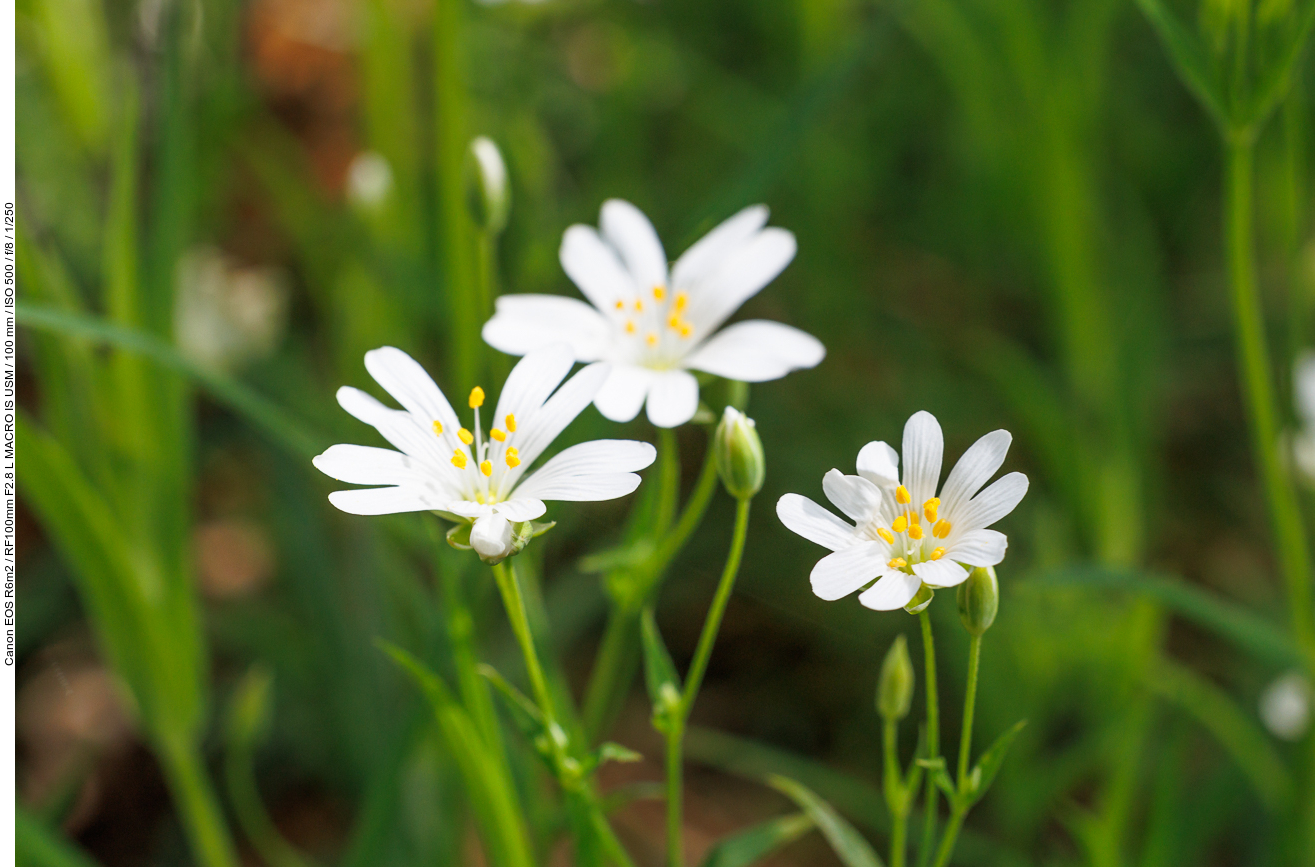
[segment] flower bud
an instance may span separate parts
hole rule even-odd
[[[499,149],[491,139],[480,135],[470,144],[468,164],[467,199],[475,223],[484,230],[495,235],[501,233],[507,223],[510,206],[510,188],[507,169]]]
[[[960,584],[957,593],[957,605],[960,617],[966,629],[974,636],[981,636],[992,624],[997,614],[999,599],[998,584],[994,567],[975,567],[964,582]]]
[[[715,433],[713,446],[720,476],[728,492],[740,500],[751,498],[761,489],[765,474],[765,461],[763,449],[754,421],[732,406],[727,406]]]
[[[883,662],[878,683],[876,704],[878,711],[883,718],[889,720],[899,720],[906,716],[910,709],[914,687],[914,672],[907,648],[907,643],[904,635],[899,635],[888,652]]]

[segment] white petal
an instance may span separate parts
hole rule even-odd
[[[525,355],[513,368],[503,386],[493,418],[489,420],[489,427],[504,428],[507,414],[515,414],[518,420],[529,420],[567,376],[574,364],[572,352],[565,343],[557,342],[543,347]]]
[[[422,429],[409,412],[387,408],[372,396],[358,389],[344,386],[339,389],[336,396],[340,405],[349,413],[358,419],[376,428],[389,443],[409,455],[422,460],[432,467],[443,468],[453,453],[446,448],[450,428],[446,425],[443,439],[435,436],[432,429]],[[457,440],[454,447],[465,448]]]
[[[490,558],[504,556],[510,548],[512,533],[511,525],[507,519],[496,512],[488,516],[478,518],[473,525],[470,536],[471,545],[481,556]]]
[[[338,510],[357,515],[378,515],[439,509],[446,504],[442,499],[429,492],[403,487],[382,487],[365,489],[337,491],[329,494],[329,500]]]
[[[706,334],[714,330],[750,298],[770,282],[789,264],[796,252],[796,243],[792,233],[778,228],[767,228],[735,249],[712,271],[703,279],[688,287],[689,305],[686,317],[697,333]]]
[[[457,499],[445,506],[444,511],[462,518],[473,519],[490,516],[494,513],[494,507],[490,505],[476,502],[472,500]]]
[[[910,493],[915,508],[920,508],[922,503],[935,496],[941,468],[943,448],[943,438],[940,426],[935,417],[925,411],[919,411],[909,418],[904,429],[902,455],[904,464],[903,483]]]
[[[833,601],[844,597],[864,586],[886,570],[885,547],[876,543],[854,545],[826,556],[816,564],[810,575],[811,585],[815,594],[824,600]]]
[[[609,311],[617,299],[633,299],[638,293],[637,287],[612,248],[606,244],[593,228],[582,225],[574,225],[565,230],[559,256],[563,269],[595,308]]]
[[[956,586],[966,580],[969,572],[949,555],[941,559],[915,564],[912,568],[922,581],[932,587],[940,588]]]
[[[503,494],[508,493],[533,462],[580,413],[591,402],[610,371],[609,365],[596,363],[588,366],[573,376],[552,395],[542,407],[522,421],[518,420],[518,428],[515,438],[521,465],[508,471],[500,478],[499,489]]]
[[[667,287],[667,262],[666,255],[656,231],[646,216],[630,202],[612,198],[604,203],[601,210],[600,225],[604,238],[619,252],[624,263],[641,292],[660,286]]]
[[[1300,356],[1294,368],[1294,381],[1297,407],[1303,418],[1307,427],[1315,427],[1315,352],[1307,351]]]
[[[940,494],[941,508],[948,512],[954,512],[976,494],[980,489],[999,469],[1006,457],[1012,438],[1008,431],[996,430],[981,437],[962,455],[949,474]]]
[[[676,262],[672,271],[672,284],[677,288],[689,287],[701,281],[710,271],[718,266],[723,258],[758,232],[766,223],[769,213],[767,208],[761,204],[747,207],[721,223],[688,249]]]
[[[828,499],[839,509],[858,524],[866,523],[879,513],[882,501],[881,491],[873,483],[862,477],[845,475],[836,469],[832,469],[823,478],[823,489]]]
[[[667,428],[675,427],[689,421],[694,415],[698,406],[698,384],[694,376],[685,370],[669,370],[655,375],[650,387],[647,399],[647,416],[651,423],[658,427]]]
[[[570,345],[577,361],[588,362],[600,359],[609,344],[612,329],[605,317],[588,304],[577,299],[550,295],[503,295],[496,300],[496,313],[482,328],[482,338],[493,348],[512,355],[523,355],[552,343],[563,341]]]
[[[631,493],[638,485],[641,478],[633,473],[652,465],[657,451],[648,443],[623,440],[599,440],[584,443],[565,449],[524,480],[514,492],[516,498],[531,497],[543,500],[588,501],[613,499]]]
[[[643,405],[655,374],[649,369],[633,365],[617,364],[612,367],[611,373],[594,398],[595,405],[604,417],[615,422],[628,422],[636,417]]]
[[[993,566],[998,564],[1004,559],[1007,547],[1007,537],[998,531],[987,529],[971,529],[958,536],[950,546],[945,558],[974,566]]]
[[[780,323],[763,320],[753,320],[733,324],[711,337],[685,359],[685,366],[731,379],[747,382],[760,382],[781,378],[793,370],[813,368],[825,357],[825,348],[819,340],[800,330]]]
[[[517,496],[513,499],[494,505],[493,510],[511,522],[516,523],[533,520],[543,516],[546,512],[546,506],[541,500],[530,497]]]
[[[779,518],[788,529],[808,540],[834,551],[849,547],[859,541],[854,527],[844,522],[829,511],[806,497],[792,493],[783,495],[778,501],[776,510]]]
[[[421,486],[425,483],[433,481],[433,474],[428,466],[405,454],[394,450],[347,444],[336,444],[312,460],[313,465],[322,472],[336,480],[355,484],[378,485],[404,485]]]
[[[427,425],[436,420],[441,422],[445,429],[459,427],[456,414],[449,402],[422,366],[406,353],[394,347],[383,347],[365,353],[365,367],[371,375],[394,399],[420,422]]]
[[[1028,488],[1028,479],[1023,473],[1014,472],[1004,476],[981,492],[962,509],[947,517],[956,529],[964,532],[987,527],[1009,514],[1017,505],[1026,493]]]
[[[862,448],[857,457],[856,468],[859,475],[883,489],[896,487],[899,482],[898,468],[899,456],[895,449],[883,441],[875,441],[869,443]]]
[[[860,603],[870,609],[882,611],[897,610],[908,604],[917,593],[922,582],[918,577],[899,570],[887,568],[879,581],[858,597]]]

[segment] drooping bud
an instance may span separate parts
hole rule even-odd
[[[960,617],[966,629],[974,636],[981,636],[992,624],[998,611],[999,593],[997,578],[993,567],[975,567],[964,582],[960,584],[957,593],[957,604]]]
[[[714,436],[714,446],[719,474],[727,490],[732,496],[742,500],[751,498],[761,489],[765,475],[765,460],[763,448],[754,421],[732,406],[727,406]]]
[[[925,584],[922,584],[915,595],[904,607],[907,612],[911,614],[917,614],[924,610],[931,602],[934,596],[934,591]]]
[[[510,207],[510,188],[507,169],[499,149],[491,139],[481,136],[473,140],[469,148],[467,191],[468,204],[475,223],[484,230],[495,235],[500,234],[507,224]]]
[[[883,718],[889,720],[899,720],[906,716],[910,710],[914,687],[914,672],[907,648],[905,636],[901,634],[896,639],[887,654],[882,665],[878,682],[876,703],[878,711]]]

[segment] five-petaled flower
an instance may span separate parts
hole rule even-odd
[[[565,232],[560,252],[561,266],[590,303],[560,296],[528,294],[500,296],[494,317],[483,327],[484,340],[495,348],[519,356],[555,340],[569,341],[578,362],[607,361],[612,373],[593,400],[602,414],[613,421],[630,421],[647,401],[647,418],[658,427],[674,427],[690,420],[698,408],[698,384],[690,369],[751,383],[778,379],[793,370],[817,366],[826,350],[816,338],[782,323],[760,320],[744,321],[717,331],[727,318],[788,266],[797,249],[793,235],[784,229],[765,226],[769,211],[763,206],[749,207],[723,222],[684,253],[669,270],[665,251],[651,223],[633,204],[613,199],[602,206],[599,230],[575,224]]]
[[[783,523],[794,532],[835,552],[819,561],[811,573],[812,589],[821,599],[836,600],[867,586],[858,601],[874,610],[894,610],[908,605],[923,584],[934,589],[962,584],[973,566],[994,566],[1003,560],[1008,542],[1004,534],[986,528],[1010,513],[1028,491],[1027,476],[1014,471],[981,490],[1004,462],[1012,436],[1002,429],[983,436],[963,454],[937,495],[943,452],[942,430],[933,415],[924,411],[912,415],[903,433],[903,476],[897,470],[899,455],[885,442],[871,442],[860,451],[854,477],[833,469],[823,478],[823,490],[832,503],[857,524],[852,526],[814,502],[798,494],[786,494],[778,501],[777,512]]]
[[[527,477],[524,473],[592,399],[608,375],[607,364],[591,364],[558,388],[574,364],[573,352],[563,343],[538,349],[518,362],[506,381],[486,435],[479,414],[485,398],[482,388],[474,388],[467,403],[473,413],[472,430],[462,426],[446,397],[419,364],[399,348],[385,347],[367,352],[364,364],[371,375],[404,409],[392,410],[361,390],[343,386],[336,395],[341,406],[358,419],[374,426],[399,451],[358,445],[336,444],[314,459],[313,464],[330,477],[355,484],[385,486],[333,492],[328,499],[342,511],[361,516],[427,510],[453,521],[471,523],[470,544],[483,558],[495,560],[511,552],[514,525],[540,518],[546,511],[544,500],[593,501],[613,499],[631,493],[641,482],[636,472],[652,464],[656,451],[648,443],[620,440],[599,440],[568,447]]]

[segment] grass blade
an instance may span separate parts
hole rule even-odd
[[[813,821],[836,853],[847,867],[883,867],[883,862],[865,838],[845,820],[825,801],[810,789],[794,780],[780,775],[772,774],[767,777],[767,783],[793,800]]]

